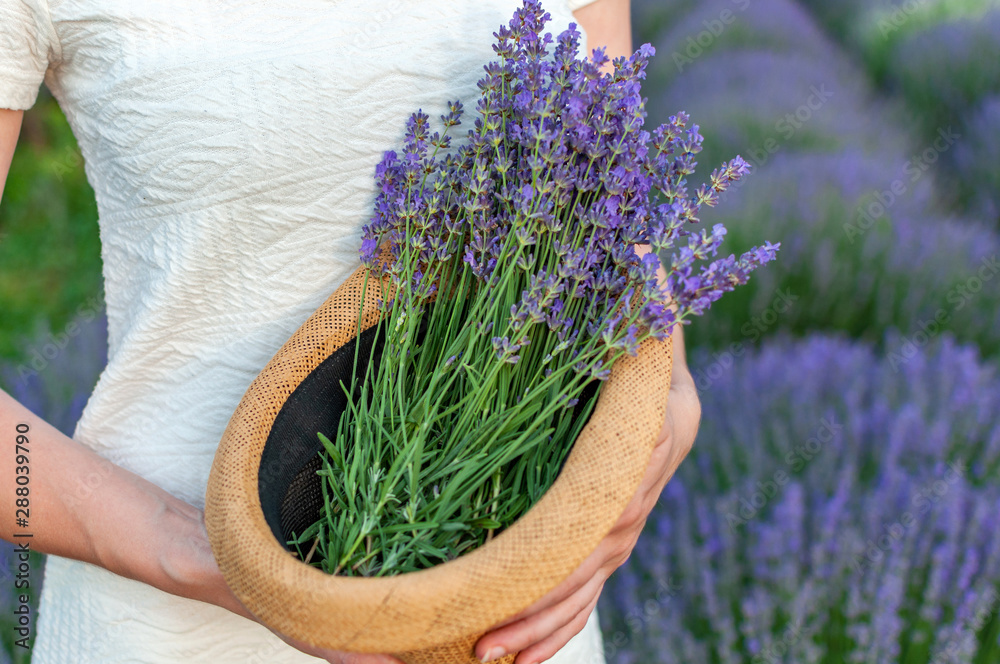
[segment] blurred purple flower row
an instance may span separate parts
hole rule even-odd
[[[893,126],[886,104],[873,94],[870,86],[856,66],[816,25],[811,16],[794,0],[710,0],[679,14],[654,37],[659,59],[653,63],[648,79],[650,117],[661,117],[679,104],[714,130],[706,136],[702,163],[713,164],[720,155],[736,150],[758,170],[766,165],[768,157],[776,152],[805,151],[826,153],[850,147],[890,158],[904,154],[908,146],[906,134]]]
[[[868,157],[854,150],[830,155],[802,154],[775,155],[768,168],[755,175],[706,216],[706,223],[723,222],[730,231],[727,241],[738,247],[750,238],[764,236],[782,239],[782,261],[759,271],[754,281],[691,326],[692,343],[722,347],[755,339],[745,328],[753,319],[769,312],[778,292],[790,292],[799,297],[791,307],[772,317],[767,331],[782,329],[803,333],[816,329],[836,329],[877,342],[888,328],[909,336],[939,313],[961,340],[977,343],[986,355],[1000,354],[1000,281],[993,258],[1000,255],[1000,236],[990,224],[948,217],[935,210],[929,173],[915,181],[905,171],[907,159],[887,168],[884,159]]]
[[[917,106],[940,109],[935,115],[955,116],[976,105],[985,95],[1000,93],[1000,8],[979,16],[973,16],[941,23],[927,29],[916,31],[903,40],[889,57],[887,74]]]
[[[79,318],[62,330],[47,331],[36,335],[36,339],[23,348],[21,360],[0,366],[0,386],[34,413],[68,436],[72,436],[76,424],[103,368],[107,362],[107,316],[103,312],[95,317]]]
[[[965,123],[965,134],[975,139],[960,144],[955,153],[955,164],[959,180],[962,184],[963,191],[959,192],[970,200],[971,212],[985,219],[993,220],[1000,229],[1000,170],[997,166],[997,161],[1000,156],[1000,93],[987,98],[967,116]]]
[[[1000,116],[988,101],[964,124],[959,116],[927,137],[903,130],[901,109],[876,97],[863,72],[820,33],[799,5],[789,0],[711,2],[638,3],[636,12],[652,16],[661,33],[655,40],[660,57],[648,80],[650,117],[662,116],[667,108],[682,106],[714,128],[706,134],[701,161],[709,165],[722,154],[739,153],[753,166],[750,174],[723,196],[719,206],[703,214],[705,224],[722,222],[730,231],[723,246],[725,252],[738,252],[759,236],[781,240],[783,259],[758,271],[757,277],[691,325],[691,344],[721,348],[783,329],[800,335],[816,329],[837,330],[878,342],[889,328],[909,337],[938,314],[947,318],[946,327],[992,356],[1000,354],[1000,290],[976,276],[1000,246],[996,225],[995,140],[1000,134]],[[976,218],[955,218],[943,205],[957,198],[975,198]],[[798,297],[791,307],[777,313],[771,308],[780,292]],[[920,60],[934,66],[942,52],[926,42]],[[989,33],[991,23],[975,28],[965,23],[939,31]],[[856,22],[872,18],[857,5],[849,16]],[[959,174],[964,186],[954,187],[951,172]],[[767,326],[753,322],[766,315]]]
[[[0,366],[0,387],[37,415],[66,435],[72,436],[77,422],[100,374],[107,362],[107,327],[106,314],[95,317],[75,320],[75,325],[51,332],[46,329],[36,335],[36,339],[22,349],[22,361],[8,362]],[[6,635],[10,634],[11,612],[16,602],[14,580],[10,573],[16,563],[11,542],[0,541],[0,625]],[[35,611],[44,573],[44,566],[32,566],[31,607]],[[11,652],[4,647],[0,647],[0,664],[7,664],[12,661]]]
[[[815,336],[794,343],[782,338],[739,360],[704,394],[702,427],[691,455],[668,484],[631,558],[610,580],[601,598],[609,663],[658,662],[902,663],[997,661],[1000,602],[1000,490],[995,481],[1000,465],[1000,381],[995,368],[982,363],[975,349],[958,345],[947,335],[900,368],[879,357],[871,346],[832,337]],[[696,370],[712,360],[702,355],[693,365]]]
[[[859,53],[871,79],[891,95],[900,96],[910,108],[903,117],[916,124],[926,139],[931,139],[940,126],[964,127],[963,133],[973,139],[965,141],[954,151],[943,154],[939,169],[943,183],[941,195],[950,207],[996,225],[1000,220],[995,169],[990,166],[996,155],[995,137],[1000,129],[992,101],[1000,92],[1000,10],[995,3],[923,3],[910,0],[890,0],[874,4],[851,0],[835,3],[804,0],[806,4],[852,52]]]

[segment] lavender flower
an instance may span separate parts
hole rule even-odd
[[[663,339],[673,324],[687,316],[701,314],[725,292],[746,281],[750,271],[774,258],[775,243],[695,269],[694,260],[709,260],[717,252],[724,229],[716,228],[711,235],[692,235],[681,227],[696,221],[700,205],[715,205],[720,194],[750,170],[740,157],[716,169],[690,200],[683,179],[691,173],[703,138],[682,112],[651,134],[642,129],[645,113],[638,86],[654,49],[648,45],[614,63],[614,74],[601,75],[602,54],[593,62],[578,58],[579,32],[573,25],[556,39],[540,32],[549,17],[537,2],[528,2],[496,33],[498,61],[486,65],[477,109],[480,115],[458,151],[441,158],[427,152],[427,116],[419,112],[410,117],[403,160],[389,150],[375,173],[381,190],[372,222],[366,226],[361,255],[363,263],[375,269],[377,247],[388,241],[394,256],[388,270],[397,282],[408,260],[423,274],[436,274],[444,269],[440,255],[460,255],[474,276],[490,288],[515,265],[530,283],[509,321],[513,331],[544,320],[556,294],[564,292],[593,319],[600,318],[599,309],[620,309],[627,277],[644,285],[642,296],[661,305],[635,308],[633,319],[612,334],[601,334],[606,346],[634,352],[637,324]],[[686,235],[689,243],[675,254],[666,289],[656,287],[656,257],[639,262],[631,245],[650,242],[657,251],[666,251]],[[576,217],[587,231],[581,241],[570,236],[566,221]],[[456,124],[462,108],[453,105],[445,126]],[[543,294],[536,281],[553,262]],[[668,300],[680,304],[680,313],[664,314]],[[463,230],[459,222],[442,223],[464,217],[470,225]],[[439,194],[426,211],[429,190]],[[562,243],[573,239],[575,250],[567,252]],[[529,259],[523,252],[528,245],[536,248]],[[415,302],[430,293],[417,291]]]
[[[965,219],[943,218],[933,213],[933,188],[929,179],[916,181],[889,209],[879,208],[874,194],[886,189],[893,180],[904,177],[905,157],[894,163],[849,149],[837,155],[776,154],[747,187],[729,191],[725,202],[705,215],[707,222],[722,222],[729,230],[719,251],[746,246],[752,237],[781,237],[783,258],[756,273],[737,299],[720,301],[714,309],[692,323],[690,339],[696,344],[723,349],[736,341],[746,344],[778,330],[834,329],[872,341],[879,341],[888,329],[895,329],[908,340],[940,311],[948,315],[943,327],[952,330],[962,340],[977,343],[985,354],[995,356],[1000,350],[1000,291],[980,286],[973,295],[967,284],[983,266],[989,274],[992,256],[1000,254],[1000,234],[988,224]],[[764,315],[770,316],[767,326],[759,323]]]
[[[1000,492],[994,480],[1000,468],[1000,380],[995,367],[982,362],[974,348],[958,345],[946,334],[900,373],[872,346],[824,336],[774,340],[738,360],[703,396],[703,418],[698,442],[667,487],[629,561],[612,576],[600,598],[609,662],[656,662],[694,640],[707,650],[700,661],[847,662],[919,663],[993,661],[1000,651],[990,620],[1000,609],[1000,533],[994,524]],[[670,578],[678,591],[668,596],[655,593],[659,580]],[[692,358],[695,373],[706,369],[713,357],[703,352]],[[639,607],[648,617],[640,623],[627,620]]]
[[[994,9],[979,16],[971,16],[939,24],[924,30],[915,30],[899,43],[888,59],[887,66],[890,76],[897,81],[910,101],[917,107],[930,111],[929,120],[934,127],[942,121],[948,121],[963,110],[974,106],[987,95],[1000,93],[1000,11]]]
[[[965,135],[976,138],[961,143],[955,147],[954,160],[959,173],[957,187],[959,195],[969,199],[970,206],[979,218],[986,220],[1000,220],[1000,173],[996,167],[996,157],[1000,152],[1000,92],[987,98],[971,112],[965,123]]]
[[[473,122],[463,121],[463,106],[451,102],[439,133],[421,110],[408,119],[402,148],[385,153],[375,172],[378,192],[372,217],[364,229],[360,258],[383,288],[378,324],[386,329],[387,352],[356,403],[341,420],[336,442],[343,459],[364,454],[364,464],[396,475],[386,481],[406,510],[387,510],[385,497],[372,505],[367,523],[337,525],[327,513],[329,544],[316,562],[332,573],[384,574],[420,568],[472,546],[515,520],[549,488],[596,400],[583,395],[589,384],[599,389],[621,355],[635,355],[645,339],[666,340],[675,325],[705,312],[722,295],[747,282],[751,271],[774,259],[778,244],[767,243],[738,255],[716,258],[726,230],[718,224],[709,230],[696,226],[702,206],[715,206],[721,194],[750,171],[739,156],[716,166],[704,186],[688,188],[704,138],[685,112],[650,132],[644,128],[646,113],[641,88],[654,49],[646,43],[630,56],[609,60],[600,48],[588,58],[579,56],[580,33],[574,24],[557,36],[542,31],[550,17],[538,0],[526,0],[495,34],[497,59],[485,65]],[[365,478],[328,476],[332,510],[354,511],[353,495],[373,495],[381,489],[354,486]],[[426,497],[420,476],[428,475],[443,488],[438,496]],[[404,449],[426,454],[406,467],[397,462]],[[440,522],[432,543],[417,532]],[[394,525],[373,543],[375,524]],[[665,282],[658,280],[658,252],[664,254]],[[447,133],[461,122],[469,128],[462,138]],[[468,536],[457,545],[450,540],[452,531]],[[636,244],[656,249],[639,258]],[[376,446],[350,444],[355,436]]]

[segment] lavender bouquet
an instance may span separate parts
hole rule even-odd
[[[691,196],[686,184],[703,140],[684,112],[649,133],[643,129],[645,113],[639,85],[654,49],[646,43],[630,57],[614,59],[612,73],[601,72],[609,60],[601,48],[589,59],[578,56],[580,33],[573,24],[556,38],[541,30],[550,17],[537,0],[527,0],[495,35],[496,60],[486,65],[474,125],[456,146],[448,132],[462,123],[462,102],[450,103],[440,132],[431,129],[428,116],[419,110],[408,119],[402,154],[388,150],[375,171],[379,190],[374,217],[364,229],[361,258],[371,277],[364,287],[379,288],[380,357],[355,370],[352,385],[341,384],[350,400],[336,432],[322,433],[322,518],[290,540],[304,560],[332,574],[368,576],[391,575],[433,566],[480,546],[527,511],[553,483],[615,361],[647,339],[667,340],[675,325],[703,312],[724,293],[747,281],[751,271],[774,258],[778,245],[767,243],[742,255],[713,260],[726,228],[691,229],[701,205],[714,205],[726,187],[749,171],[740,156],[720,166]],[[659,252],[671,252],[661,284]],[[651,252],[639,255],[635,245],[649,245]]]

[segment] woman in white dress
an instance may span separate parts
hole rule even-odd
[[[333,662],[351,664],[395,663],[394,657],[320,651],[262,627],[226,587],[207,544],[202,513],[208,473],[222,432],[247,386],[287,338],[359,264],[360,233],[375,200],[373,169],[382,151],[400,142],[406,116],[420,107],[434,118],[451,98],[474,101],[483,64],[493,58],[492,34],[521,4],[515,0],[338,0],[136,2],[132,0],[0,0],[0,189],[1,196],[24,110],[33,106],[43,80],[59,102],[80,146],[98,207],[109,334],[108,362],[71,439],[67,438],[0,391],[0,440],[12,445],[19,422],[30,431],[31,547],[48,554],[33,653],[33,664],[212,662],[218,664]],[[627,558],[660,491],[692,445],[701,412],[677,330],[670,412],[643,487],[597,551],[560,587],[480,640],[475,652],[485,660],[520,649],[517,663],[603,664],[596,603],[605,579]],[[631,53],[628,0],[554,0],[545,4],[555,34],[576,19],[592,47],[606,45],[611,56]],[[0,453],[0,522],[5,540],[15,533],[14,454]]]

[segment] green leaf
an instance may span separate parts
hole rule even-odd
[[[451,522],[449,523],[445,523],[440,526],[440,530],[445,531],[455,531],[468,530],[470,529],[470,525],[464,523],[456,522]]]
[[[344,470],[345,466],[340,451],[330,439],[321,432],[317,432],[318,437],[322,443],[327,453],[340,470]]]

